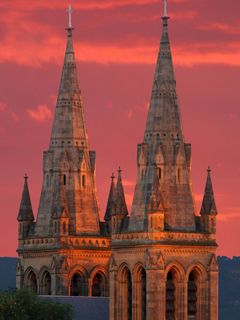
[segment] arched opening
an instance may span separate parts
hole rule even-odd
[[[73,296],[86,296],[88,295],[87,286],[87,280],[85,276],[80,272],[76,272],[73,276],[71,280],[71,286],[70,295]]]
[[[63,178],[63,184],[66,185],[66,175],[64,173]]]
[[[197,272],[193,271],[189,274],[188,285],[188,320],[196,320],[197,318],[197,314],[198,296],[198,289],[199,275]]]
[[[162,176],[162,169],[160,168],[158,168],[158,172],[159,180],[161,180]]]
[[[121,316],[121,320],[132,320],[132,308],[133,304],[132,301],[132,279],[131,274],[128,268],[126,267],[121,271],[119,281],[120,279],[120,287],[118,293],[117,291],[118,297],[119,303],[118,303],[120,310],[119,309]]]
[[[129,270],[128,269],[127,276],[127,303],[128,309],[127,307],[128,312],[128,316],[127,318],[128,320],[132,320],[132,283],[131,274]]]
[[[42,275],[41,284],[41,294],[44,295],[51,295],[51,276],[50,274],[46,269]]]
[[[181,171],[182,170],[178,169],[178,183],[181,183]]]
[[[37,278],[34,272],[32,270],[28,273],[26,281],[26,285],[27,289],[35,293],[38,293]]]
[[[140,275],[141,277],[141,284],[140,282],[141,288],[141,318],[139,319],[146,320],[146,272],[144,268],[142,268],[141,271]]]
[[[133,274],[133,288],[134,286],[133,293],[134,291],[133,297],[134,301],[133,303],[133,307],[136,311],[136,318],[140,320],[146,320],[146,273],[145,269],[141,266],[140,267],[138,266],[135,270]]]
[[[166,320],[175,320],[176,302],[176,276],[172,270],[168,272],[166,284]]]
[[[92,283],[92,296],[104,297],[108,296],[107,291],[107,282],[106,277],[102,272],[98,272],[94,277]]]
[[[85,188],[86,188],[86,175],[82,175],[82,187]]]
[[[65,234],[67,230],[66,226],[66,222],[63,222],[63,233]]]

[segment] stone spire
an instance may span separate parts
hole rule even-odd
[[[123,215],[127,216],[128,214],[127,206],[126,204],[124,191],[123,187],[121,174],[122,172],[121,168],[119,166],[118,173],[118,178],[116,186],[115,197],[115,206],[116,214],[119,215]]]
[[[28,185],[28,179],[27,175],[25,175],[24,180],[24,185],[21,202],[19,211],[17,219],[19,221],[34,221],[34,219],[31,202],[29,190]]]
[[[84,147],[88,147],[88,139],[85,125],[82,102],[77,73],[77,69],[73,44],[73,36],[72,38],[73,27],[69,25],[67,29],[67,42],[61,80],[59,88],[56,110],[50,143],[50,147],[58,147],[64,144],[69,146],[74,145],[78,145]]]
[[[156,68],[154,78],[152,93],[146,126],[144,140],[146,142],[157,137],[165,140],[170,137],[179,138],[183,137],[180,119],[180,113],[178,105],[176,90],[176,84],[172,59],[171,49],[168,32],[168,16],[162,17],[163,23],[162,34]]]
[[[138,145],[138,153],[137,160],[138,168],[137,183],[135,189],[129,227],[132,230],[145,230],[148,218],[149,197],[149,193],[152,189],[155,182],[156,173],[157,171],[160,186],[159,191],[161,194],[164,205],[164,223],[166,228],[172,230],[179,230],[194,231],[196,227],[195,222],[194,204],[192,195],[190,171],[191,167],[191,145],[185,143],[181,123],[180,111],[179,106],[176,89],[176,84],[172,59],[171,49],[168,31],[168,20],[165,1],[165,11],[162,19],[163,23],[160,47],[155,72],[152,92],[144,136],[143,143]]]
[[[108,199],[107,206],[104,218],[105,221],[107,222],[111,220],[111,216],[115,211],[115,193],[116,189],[115,184],[115,177],[113,172],[111,178],[111,183],[109,195]]]
[[[86,234],[96,235],[100,234],[99,209],[96,192],[96,186],[95,177],[96,173],[95,162],[95,151],[90,151],[83,113],[83,107],[78,80],[77,69],[73,45],[73,30],[71,18],[71,8],[69,8],[69,21],[67,29],[67,43],[56,108],[49,149],[44,152],[43,167],[43,183],[35,231],[36,235],[42,235],[46,236],[51,234],[52,218],[52,211],[55,206],[61,211],[62,203],[67,208],[69,227],[69,234],[76,235]],[[61,175],[61,181],[58,180]]]
[[[203,200],[200,212],[201,215],[215,215],[217,214],[217,210],[215,202],[214,194],[213,189],[211,178],[211,171],[210,167],[208,167],[207,174],[207,178],[206,183]]]

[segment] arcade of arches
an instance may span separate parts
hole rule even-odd
[[[161,301],[165,301],[165,320],[177,320],[184,319],[191,320],[204,319],[200,316],[202,313],[201,309],[204,304],[204,299],[207,295],[208,287],[200,286],[204,281],[205,274],[201,273],[197,268],[193,268],[189,274],[181,272],[174,266],[165,272],[165,281],[163,281],[164,294]],[[129,267],[125,265],[118,269],[116,280],[116,299],[115,303],[116,313],[116,319],[121,320],[144,320],[148,319],[147,314],[148,307],[147,303],[148,299],[147,285],[147,271],[142,266],[135,268],[131,271]],[[184,301],[186,295],[187,309],[184,306]],[[158,293],[154,293],[155,297]]]
[[[70,277],[69,295],[74,296],[87,296],[106,297],[109,295],[108,284],[108,278],[106,272],[100,271],[94,272],[89,278],[88,273],[78,270]],[[52,277],[49,271],[46,269],[38,274],[31,268],[25,272],[24,281],[24,286],[30,290],[38,294],[43,295],[52,295],[52,288],[51,290],[52,283]]]

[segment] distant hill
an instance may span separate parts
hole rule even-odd
[[[233,260],[226,257],[218,257],[219,269],[219,320],[240,320],[240,257],[233,257]]]
[[[0,291],[6,291],[10,289],[14,289],[16,286],[16,278],[15,273],[16,275],[16,270],[17,258],[1,257],[0,260]]]
[[[240,257],[234,257],[232,259],[225,257],[218,257],[219,269],[219,320],[240,320]],[[15,274],[17,258],[0,258],[0,290],[4,291],[15,288],[16,285]]]

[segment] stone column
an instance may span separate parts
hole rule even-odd
[[[185,279],[183,285],[183,293],[184,295],[183,300],[183,318],[184,320],[188,320],[188,279]]]
[[[110,298],[109,305],[109,320],[116,320],[118,319],[117,312],[117,289],[118,291],[117,284],[118,286],[117,279],[117,267],[114,258],[113,254],[110,260],[109,273],[109,294]]]
[[[209,302],[210,316],[210,320],[218,320],[218,271],[216,270],[212,271],[210,271],[210,293]]]
[[[147,316],[147,320],[164,320],[165,318],[165,288],[166,286],[164,278],[164,270],[158,269],[147,269],[146,272],[146,285],[147,289],[146,296],[147,294],[146,300]]]

